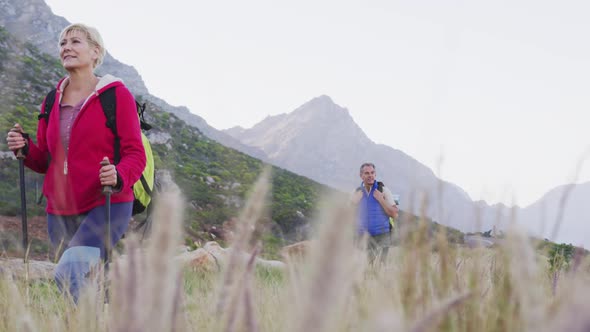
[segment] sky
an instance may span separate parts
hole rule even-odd
[[[527,206],[558,185],[590,181],[590,126],[590,91],[590,19],[590,1],[513,0],[509,1],[451,0],[280,1],[264,0],[238,1],[180,1],[111,0],[91,1],[45,0],[54,13],[72,22],[82,22],[99,29],[110,55],[138,70],[150,93],[176,106],[185,106],[219,130],[237,126],[249,128],[267,116],[290,112],[314,97],[327,94],[340,106],[347,108],[354,120],[373,141],[402,151],[429,167],[440,177],[461,187],[474,199]]]

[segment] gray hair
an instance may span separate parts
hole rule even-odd
[[[90,45],[95,46],[98,50],[98,59],[94,62],[93,68],[95,69],[102,64],[105,56],[106,52],[102,38],[97,29],[80,23],[71,24],[62,30],[58,41],[58,45],[65,36],[69,33],[73,31],[77,31],[81,32],[85,34]]]
[[[374,164],[369,162],[365,162],[367,163],[363,163],[360,167],[360,172],[362,175],[363,168],[369,166],[373,168],[375,171],[376,169],[376,168]]]

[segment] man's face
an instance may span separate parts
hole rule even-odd
[[[364,166],[360,174],[360,176],[364,184],[369,185],[373,185],[375,181],[376,173],[374,167],[370,166]]]

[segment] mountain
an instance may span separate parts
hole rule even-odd
[[[350,191],[360,184],[358,169],[361,164],[368,161],[376,163],[378,178],[400,196],[402,209],[417,215],[425,215],[445,225],[457,228],[465,232],[489,230],[495,226],[499,229],[505,229],[514,223],[519,225],[533,235],[559,242],[590,247],[590,227],[586,226],[590,218],[590,204],[586,203],[590,195],[590,183],[561,186],[550,191],[536,202],[524,208],[516,206],[510,208],[502,204],[490,205],[483,201],[474,201],[458,186],[438,179],[430,169],[402,151],[372,141],[355,123],[347,109],[337,105],[327,96],[321,96],[313,99],[291,112],[267,117],[251,128],[234,127],[224,131],[244,143],[263,150],[268,156],[271,162],[299,174],[344,191]],[[561,226],[554,239],[551,231],[558,218]],[[426,196],[428,205],[423,209],[423,200]]]
[[[43,0],[0,0],[0,25],[17,39],[32,45],[41,51],[57,58],[58,54],[57,39],[60,33],[69,23],[65,18],[55,15]],[[98,76],[108,73],[123,79],[132,93],[152,102],[160,107],[165,111],[175,115],[189,124],[197,128],[207,136],[226,146],[236,149],[261,160],[266,160],[266,157],[262,151],[251,147],[245,146],[230,136],[208,125],[206,121],[201,117],[188,111],[187,107],[175,107],[168,104],[164,101],[150,94],[137,70],[131,66],[122,63],[115,59],[107,52],[104,62],[97,70]]]
[[[590,182],[585,183],[565,185],[554,188],[537,201],[523,209],[518,211],[518,220],[530,230],[534,234],[543,238],[548,238],[560,243],[570,243],[577,246],[582,245],[586,248],[590,248],[590,204],[587,203],[590,196]],[[554,229],[557,223],[558,226],[555,239],[552,238]]]
[[[473,202],[463,190],[454,184],[438,179],[430,169],[402,151],[372,141],[353,120],[347,109],[335,104],[329,96],[321,96],[311,100],[289,113],[273,116],[269,116],[249,129],[236,127],[225,130],[226,134],[231,135],[245,144],[263,150],[272,163],[330,186],[349,192],[360,184],[359,167],[363,162],[369,161],[376,164],[378,179],[382,181],[395,193],[401,195],[401,208],[419,216],[424,208],[425,215],[440,223],[466,231],[477,231],[489,229],[495,224],[498,215],[505,216],[507,208],[503,205],[489,206],[483,202]]]

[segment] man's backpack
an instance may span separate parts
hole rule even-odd
[[[142,130],[141,136],[146,155],[146,166],[139,180],[133,186],[134,198],[132,215],[138,214],[144,211],[150,204],[154,187],[154,160],[150,143]],[[115,88],[111,87],[100,94],[99,97],[105,116],[107,119],[106,126],[111,129],[115,137],[114,150],[114,161],[115,165],[119,163],[120,159],[120,140],[117,133],[116,120],[116,101]],[[49,116],[55,102],[56,93],[56,89],[52,89],[45,98],[44,110],[46,112],[38,115],[40,121],[43,117],[48,125],[49,120]],[[140,123],[141,129],[146,131],[152,128],[144,119],[145,104],[140,104],[136,101],[137,111]]]

